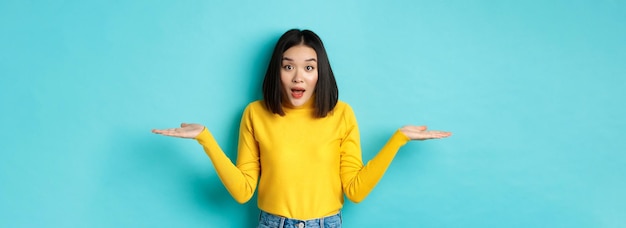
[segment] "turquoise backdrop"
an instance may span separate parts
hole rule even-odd
[[[323,38],[340,87],[340,98],[353,106],[361,129],[364,161],[372,158],[395,130],[405,124],[427,124],[430,128],[453,131],[454,135],[446,140],[412,142],[404,146],[379,184],[362,204],[347,203],[343,209],[344,227],[626,227],[626,50],[626,2],[617,0],[491,1],[214,1],[49,1],[1,0],[0,13],[0,227],[255,227],[258,216],[256,197],[242,206],[234,201],[221,184],[207,156],[195,141],[152,135],[151,128],[175,127],[181,122],[205,123],[231,158],[235,158],[239,118],[246,104],[260,98],[261,82],[273,46],[280,35],[290,28],[310,28]]]

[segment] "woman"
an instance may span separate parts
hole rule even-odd
[[[263,100],[250,103],[245,110],[241,121],[236,165],[231,162],[221,149],[211,134],[203,125],[182,123],[180,128],[153,130],[154,133],[170,136],[197,139],[211,160],[221,180],[229,192],[238,203],[245,203],[251,198],[258,184],[258,205],[261,210],[259,227],[341,227],[340,210],[343,204],[343,193],[353,202],[359,202],[365,198],[382,176],[400,147],[410,140],[422,140],[448,137],[452,133],[440,131],[427,131],[425,126],[405,126],[396,131],[379,153],[365,166],[362,161],[358,126],[351,107],[338,99],[338,88],[324,47],[320,38],[313,31],[292,29],[283,34],[275,46],[263,83]]]

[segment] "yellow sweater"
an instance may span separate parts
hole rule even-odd
[[[359,132],[356,119],[350,105],[339,101],[333,111],[324,118],[313,118],[313,102],[309,102],[298,108],[283,107],[286,115],[282,116],[269,112],[261,101],[254,101],[247,106],[242,117],[240,128],[237,160],[235,166],[221,149],[209,131],[205,129],[196,138],[210,158],[221,180],[229,192],[238,203],[246,203],[252,196],[259,183],[258,207],[269,213],[295,219],[305,220],[323,217],[335,214],[343,207],[343,193],[352,201],[357,203],[364,199],[381,178],[400,147],[408,142],[409,138],[397,130],[375,157],[364,166],[362,161]]]

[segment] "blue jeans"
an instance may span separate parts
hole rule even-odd
[[[341,211],[337,214],[323,218],[307,220],[301,220],[291,219],[267,213],[268,212],[261,211],[258,228],[341,228],[342,219],[341,218]]]

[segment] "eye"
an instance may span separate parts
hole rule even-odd
[[[305,70],[306,69],[307,71],[311,71],[315,68],[312,66],[306,66]]]
[[[291,70],[295,68],[291,65],[286,65],[282,67],[286,70]]]

